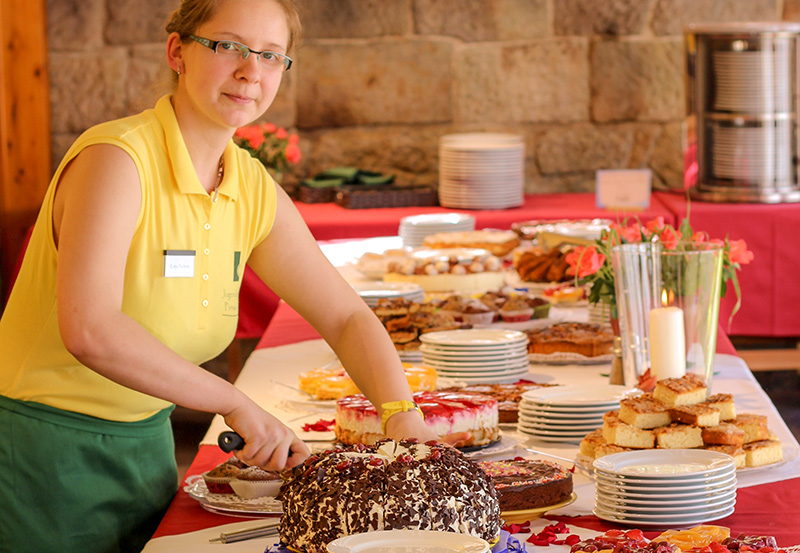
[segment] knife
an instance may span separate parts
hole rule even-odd
[[[222,431],[218,437],[218,445],[224,452],[229,453],[235,450],[240,450],[244,447],[245,443],[244,439],[235,431]]]

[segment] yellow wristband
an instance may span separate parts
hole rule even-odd
[[[381,405],[382,412],[381,419],[381,425],[382,433],[386,434],[386,424],[389,418],[398,413],[416,410],[424,418],[423,412],[415,402],[407,400],[401,400],[399,401],[394,401],[385,403]]]

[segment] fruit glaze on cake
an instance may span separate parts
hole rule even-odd
[[[498,404],[496,399],[486,396],[455,392],[435,391],[414,393],[413,398],[424,414],[426,424],[440,437],[459,432],[469,432],[473,435],[464,446],[477,446],[487,444],[499,439],[498,416]],[[335,413],[335,431],[337,439],[346,445],[357,444],[373,444],[385,437],[381,430],[381,421],[376,409],[365,396],[359,394],[342,398],[337,401]]]
[[[496,461],[482,461],[477,464],[491,477],[498,492],[500,507],[502,512],[541,508],[559,503],[569,498],[573,490],[572,474],[557,463],[544,460],[527,460],[519,459]]]
[[[373,446],[357,445],[340,450],[331,450],[310,457],[292,472],[292,476],[281,486],[280,497],[285,511],[279,528],[282,544],[307,553],[325,552],[327,543],[342,536],[371,531],[398,529],[436,530],[474,535],[491,542],[498,537],[500,528],[500,511],[495,488],[490,478],[473,462],[463,456],[458,450],[433,442],[420,444],[412,440],[398,442],[387,440]]]

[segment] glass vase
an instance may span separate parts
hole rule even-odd
[[[711,389],[718,323],[722,268],[722,250],[720,246],[703,243],[679,242],[674,249],[665,249],[660,242],[618,245],[611,249],[621,338],[624,380],[626,385],[636,385],[649,368],[653,368],[653,378],[662,376],[654,369],[662,367],[657,363],[654,367],[651,355],[657,340],[659,346],[659,363],[666,345],[675,349],[665,351],[683,360],[680,364],[681,372],[698,375]],[[679,332],[675,327],[664,328],[656,326],[658,335],[650,336],[652,320],[665,307],[672,308],[672,312],[682,323],[683,340],[669,341],[664,334]],[[678,376],[672,372],[666,376]]]

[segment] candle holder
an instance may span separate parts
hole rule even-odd
[[[711,388],[718,322],[723,253],[719,244],[679,242],[668,249],[660,242],[617,245],[611,249],[622,349],[623,372],[625,385],[636,386],[649,368],[656,379],[678,376],[683,372],[696,374]],[[683,321],[683,337],[679,336],[680,326],[675,319],[675,308],[680,309]],[[650,323],[655,334],[651,335]]]

